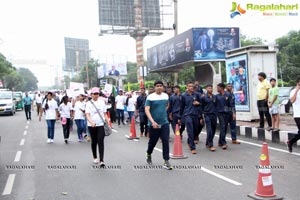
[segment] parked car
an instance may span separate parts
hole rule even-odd
[[[289,113],[290,112],[291,104],[289,97],[290,99],[290,93],[293,88],[294,87],[279,87],[279,95],[278,93],[279,102],[280,104],[284,104],[285,106],[285,113]]]
[[[7,114],[14,115],[16,110],[15,107],[15,98],[13,96],[13,92],[8,90],[0,90],[0,114]]]

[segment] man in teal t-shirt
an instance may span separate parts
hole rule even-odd
[[[168,102],[169,96],[165,93],[163,93],[163,82],[159,81],[154,82],[155,92],[149,95],[146,100],[145,107],[145,112],[147,116],[149,121],[148,125],[149,125],[150,138],[148,143],[147,158],[147,163],[152,165],[151,155],[160,137],[161,138],[163,147],[163,158],[165,161],[163,167],[166,169],[171,170],[172,168],[169,162],[169,138],[170,134],[169,127],[169,123],[167,117],[167,112]]]
[[[27,95],[29,94],[26,92],[25,95],[24,99],[23,97],[23,102],[25,110],[25,113],[27,120],[31,120],[31,108],[32,102],[33,102],[31,97]]]
[[[269,90],[269,98],[268,105],[270,109],[270,112],[272,116],[272,129],[275,131],[279,131],[279,103],[278,94],[279,90],[277,86],[276,85],[276,80],[275,78],[271,78],[270,81],[271,87]]]

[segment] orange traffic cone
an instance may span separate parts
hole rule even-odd
[[[173,159],[184,159],[188,157],[186,156],[184,156],[183,153],[181,140],[178,124],[176,124],[176,128],[174,141],[173,154],[172,156],[169,156]]]
[[[131,133],[129,138],[128,139],[130,140],[135,139],[139,139],[136,134],[135,124],[134,115],[131,120],[130,130],[130,134]]]
[[[108,122],[110,127],[112,128],[112,124],[110,114],[110,112],[107,112],[108,117],[109,121],[110,122]]]
[[[256,190],[254,194],[249,194],[248,197],[249,197],[256,200],[262,200],[266,199],[275,200],[279,200],[283,199],[283,197],[279,197],[275,194],[273,186],[273,182],[272,178],[270,162],[268,148],[268,144],[264,142],[262,146],[262,153],[260,157],[260,165],[258,178],[257,182],[257,186]]]

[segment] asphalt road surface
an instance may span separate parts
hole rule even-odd
[[[242,144],[238,145],[229,144],[229,148],[225,151],[219,148],[214,152],[209,152],[205,147],[205,133],[201,134],[200,143],[197,147],[198,154],[192,156],[186,143],[186,133],[184,133],[183,146],[184,155],[189,158],[177,160],[170,160],[175,170],[167,170],[161,169],[163,162],[161,150],[161,143],[159,142],[153,154],[153,165],[150,170],[145,161],[145,153],[147,146],[147,139],[143,137],[139,140],[127,140],[125,135],[129,135],[129,124],[115,129],[112,135],[105,138],[105,155],[106,169],[100,169],[98,165],[93,165],[90,143],[86,142],[79,143],[77,139],[76,128],[71,133],[69,145],[64,144],[61,124],[57,121],[55,132],[55,144],[46,144],[47,129],[45,120],[39,122],[35,112],[32,113],[32,121],[26,122],[24,112],[20,111],[14,116],[0,116],[0,133],[1,137],[0,150],[0,200],[97,200],[101,199],[110,200],[126,199],[137,200],[158,200],[162,199],[183,200],[201,199],[206,200],[217,200],[221,199],[236,200],[250,199],[246,195],[255,191],[258,174],[259,159],[261,152],[261,142],[240,137]],[[300,180],[300,153],[299,148],[294,148],[295,153],[291,154],[287,152],[285,144],[269,144],[269,151],[271,160],[273,181],[275,193],[287,199],[298,200],[299,196],[298,192]],[[173,139],[171,139],[169,152],[173,152]],[[139,129],[136,124],[137,134]],[[217,136],[214,143],[217,144]]]

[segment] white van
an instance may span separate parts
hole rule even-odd
[[[0,90],[0,114],[7,114],[14,115],[16,111],[15,108],[15,101],[13,97],[13,93],[12,91],[4,90]]]

